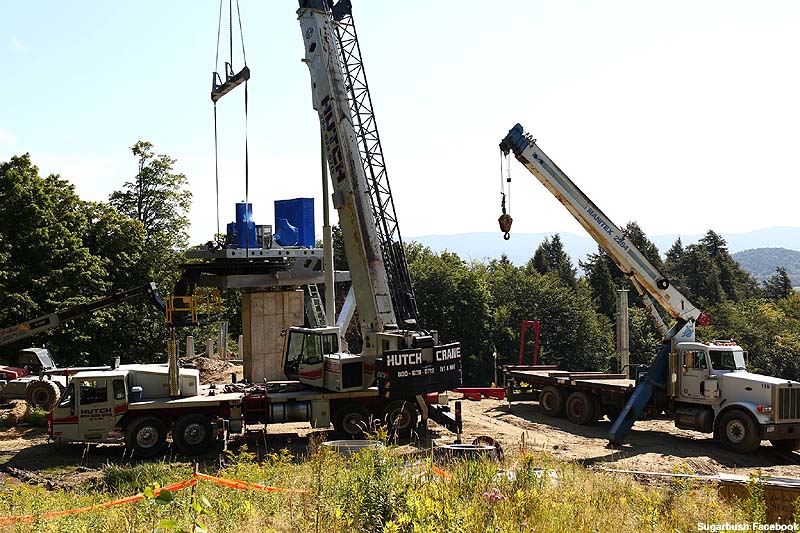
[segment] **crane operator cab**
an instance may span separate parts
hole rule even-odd
[[[338,326],[317,328],[292,327],[287,331],[284,355],[284,373],[288,379],[297,380],[306,385],[329,388],[336,391],[362,389],[363,360],[360,356],[340,352],[340,334]],[[330,387],[336,383],[337,387]]]
[[[308,386],[324,388],[331,391],[344,392],[363,390],[375,384],[375,355],[353,354],[341,350],[339,327],[328,326],[318,328],[292,327],[287,331],[285,343],[284,360],[284,373],[288,379],[298,381]],[[378,348],[379,354],[391,353],[412,349],[420,350],[419,360],[433,361],[435,337],[408,331],[395,330],[377,334]],[[409,355],[404,356],[412,362]]]

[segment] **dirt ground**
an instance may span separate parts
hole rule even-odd
[[[536,402],[515,402],[510,410],[507,401],[484,399],[479,402],[463,400],[462,411],[465,443],[481,434],[491,436],[499,441],[507,453],[518,453],[523,446],[528,451],[544,451],[559,459],[578,462],[587,466],[658,472],[673,472],[676,467],[689,467],[694,473],[712,475],[722,472],[746,475],[751,472],[760,471],[771,476],[800,477],[800,453],[774,451],[768,442],[762,443],[762,448],[754,453],[742,455],[725,450],[707,434],[678,429],[667,419],[637,421],[625,444],[619,447],[611,447],[606,439],[612,423],[606,419],[592,425],[582,426],[574,424],[565,419],[548,417],[541,412]]]
[[[579,463],[589,467],[664,472],[673,472],[676,467],[700,474],[732,473],[745,475],[757,471],[777,477],[800,477],[800,454],[774,451],[766,441],[756,453],[741,455],[727,451],[705,434],[675,429],[668,420],[637,421],[626,444],[620,447],[609,447],[606,437],[612,423],[607,420],[587,426],[578,426],[564,419],[551,418],[542,414],[536,402],[518,402],[509,410],[508,402],[484,398],[479,402],[462,400],[464,433],[463,442],[470,442],[479,435],[488,435],[499,441],[507,455],[514,456],[522,450],[547,452],[555,458]],[[69,444],[58,448],[48,441],[44,428],[22,424],[0,431],[0,483],[5,486],[22,482],[40,483],[53,488],[100,482],[105,464],[127,464],[131,461],[120,444],[93,445]],[[266,433],[256,431],[243,441],[251,452],[262,453],[288,448],[297,455],[306,454],[312,441],[330,438],[325,431],[310,429],[305,423],[268,426]],[[454,442],[455,436],[431,421],[429,432],[434,445]],[[166,459],[190,463],[188,459],[169,453]],[[216,462],[218,457],[208,457],[204,462]]]

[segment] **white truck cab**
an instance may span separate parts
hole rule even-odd
[[[752,373],[747,370],[744,351],[735,341],[715,341],[709,342],[689,342],[677,343],[671,359],[670,395],[675,399],[673,413],[678,427],[715,433],[727,447],[741,451],[753,451],[763,439],[771,440],[774,446],[785,449],[795,449],[800,443],[800,382]]]
[[[71,377],[62,397],[47,419],[48,432],[52,439],[61,442],[118,442],[124,439],[129,450],[139,457],[151,457],[161,452],[166,446],[167,435],[172,432],[174,444],[187,456],[205,452],[210,446],[215,436],[214,425],[217,419],[224,416],[231,428],[240,428],[242,420],[241,412],[243,395],[239,393],[217,393],[216,389],[201,388],[198,369],[179,369],[180,396],[174,398],[169,396],[169,372],[166,365],[124,365],[112,370],[79,372]]]

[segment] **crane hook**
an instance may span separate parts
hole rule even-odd
[[[510,240],[510,231],[511,225],[513,221],[512,217],[506,212],[506,195],[502,192],[501,202],[501,206],[502,214],[498,220],[504,240]]]

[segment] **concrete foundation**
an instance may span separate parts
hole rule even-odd
[[[304,322],[304,306],[303,291],[299,289],[283,291],[246,292],[242,296],[242,320],[243,332],[242,353],[245,379],[251,382],[260,382],[264,380],[286,380],[282,368],[283,347],[285,337],[281,336],[281,331],[293,326],[302,326]]]

